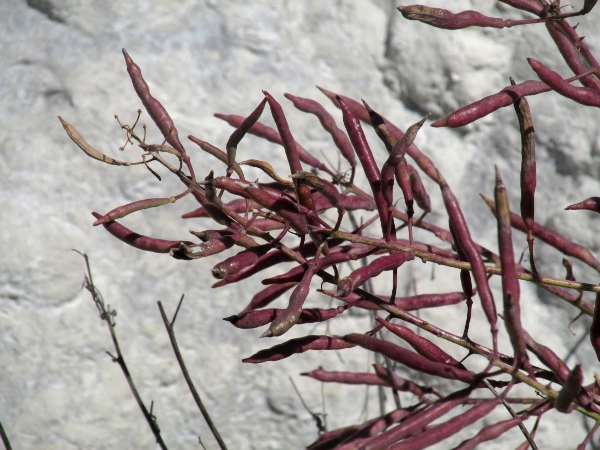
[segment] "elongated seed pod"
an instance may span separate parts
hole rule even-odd
[[[226,235],[220,238],[210,239],[200,244],[187,245],[181,242],[178,248],[172,248],[169,252],[171,256],[177,259],[198,259],[220,253],[228,248],[232,247],[236,243],[240,236]]]
[[[318,118],[322,126],[331,136],[343,157],[349,162],[353,169],[356,165],[356,158],[350,142],[347,136],[336,124],[334,119],[324,107],[319,103],[313,100],[294,96],[287,93],[283,95],[293,102],[294,106],[298,109],[305,112],[313,114]]]
[[[533,232],[534,236],[550,245],[566,255],[576,258],[598,271],[600,271],[600,261],[593,256],[589,249],[579,244],[570,241],[560,234],[535,222],[534,221]],[[521,217],[511,211],[510,217],[511,221],[511,226],[527,234],[527,229]],[[494,201],[483,195],[480,196],[486,203],[494,215],[496,213],[496,206]]]
[[[410,180],[410,184],[412,193],[415,201],[419,207],[426,213],[432,212],[431,201],[429,196],[416,169],[412,165],[408,164],[408,173]]]
[[[285,309],[279,309],[274,308],[270,309],[265,309],[250,311],[237,315],[230,316],[223,319],[229,322],[237,328],[246,329],[256,328],[270,323],[284,313]],[[301,310],[297,323],[300,324],[322,322],[333,318],[343,311],[343,308],[339,308],[322,309],[314,308]]]
[[[523,419],[520,417],[513,417],[513,418],[490,425],[483,428],[473,437],[462,442],[459,446],[454,448],[454,450],[473,450],[480,444],[494,439],[521,423]]]
[[[443,378],[459,380],[469,384],[474,382],[475,378],[475,374],[467,370],[457,368],[453,366],[442,363],[432,361],[416,353],[403,348],[390,342],[375,338],[367,335],[359,334],[350,334],[343,337],[346,341],[364,348],[368,350],[380,353],[412,369],[428,374]]]
[[[533,373],[527,357],[526,348],[520,314],[520,290],[514,257],[510,218],[510,210],[507,193],[497,166],[495,166],[496,174],[495,196],[497,208],[497,224],[502,274],[503,308],[505,325],[514,351],[516,369],[521,363],[525,364],[527,371]]]
[[[275,361],[283,359],[295,354],[303,353],[310,350],[340,350],[356,346],[340,338],[327,336],[311,335],[290,340],[267,349],[262,350],[249,357],[242,360],[242,362],[256,364],[271,361]]]
[[[441,441],[457,433],[468,426],[492,412],[499,403],[499,399],[491,399],[473,407],[466,412],[454,417],[448,421],[438,425],[433,426],[422,433],[407,439],[388,448],[391,450],[421,450]]]
[[[194,245],[191,241],[175,241],[159,239],[141,235],[132,231],[119,223],[114,221],[103,224],[103,225],[106,230],[115,237],[129,245],[141,250],[157,253],[169,253],[170,250],[174,248],[178,248],[181,243],[188,245]],[[93,211],[92,214],[96,219],[100,219],[103,216]]]
[[[466,401],[471,393],[472,388],[468,388],[456,392],[440,400],[409,418],[397,426],[373,438],[369,441],[363,444],[362,450],[382,450],[387,449],[394,443],[407,436],[409,436],[422,429],[432,422]]]
[[[367,265],[355,270],[348,276],[338,282],[337,289],[337,295],[343,297],[349,295],[355,289],[359,287],[369,279],[377,276],[384,271],[392,270],[396,269],[406,262],[414,259],[414,253],[394,253],[394,254],[383,256],[376,259]]]
[[[581,14],[586,14],[590,12],[594,7],[596,4],[598,0],[585,0],[584,3],[584,5],[581,11],[583,13]]]
[[[434,392],[432,388],[421,386],[409,380],[404,379],[399,376],[393,371],[377,364],[373,364],[373,367],[377,376],[386,380],[387,380],[391,387],[397,390],[402,391],[410,392],[416,396],[420,397],[426,394]]]
[[[564,361],[552,350],[550,348],[538,343],[524,330],[524,336],[527,346],[539,359],[546,366],[554,373],[560,384],[564,384],[570,372],[570,370]]]
[[[296,180],[310,187],[315,189],[325,197],[329,201],[331,205],[337,208],[338,214],[338,219],[334,227],[334,231],[338,229],[345,213],[345,209],[342,204],[341,196],[337,188],[332,183],[317,176],[309,172],[301,171],[291,175],[292,179]]]
[[[59,116],[58,117],[61,123],[68,135],[75,144],[91,158],[113,165],[124,166],[129,166],[130,163],[117,160],[106,155],[97,150],[87,143],[84,139],[71,124],[67,122]]]
[[[548,85],[540,81],[535,80],[531,80],[512,86],[506,87],[498,93],[490,95],[458,109],[447,116],[431,124],[432,127],[461,127],[481,118],[503,107],[509,106],[519,99],[527,95],[535,95],[541,93],[550,91],[551,89]]]
[[[178,132],[170,116],[160,101],[159,101],[151,95],[150,90],[142,75],[141,69],[134,62],[125,49],[122,49],[125,59],[126,67],[131,79],[134,88],[144,107],[159,129],[167,141],[173,147],[184,157],[186,153],[179,139]]]
[[[348,133],[351,142],[360,162],[371,189],[380,218],[382,232],[385,237],[388,221],[388,213],[385,200],[382,194],[381,187],[381,174],[365,136],[359,119],[354,112],[349,109],[341,98],[337,99],[343,114],[344,125]]]
[[[366,123],[370,123],[369,115],[364,105],[348,97],[342,95],[338,95],[332,92],[317,86],[339,109],[342,105],[338,102],[337,97],[341,98],[347,107],[362,121]],[[420,151],[414,143],[407,148],[407,154],[414,160],[422,171],[433,180],[437,182],[437,170],[432,160]],[[398,139],[402,138],[404,134],[401,130],[384,117],[381,116],[392,134]]]
[[[476,11],[470,10],[463,11],[459,13],[453,13],[447,10],[438,8],[434,8],[422,5],[412,5],[408,6],[397,6],[397,8],[406,19],[419,21],[438,28],[453,30],[465,28],[473,26],[478,27],[483,27],[504,28],[505,24],[504,20],[500,18],[495,18],[486,16]]]
[[[273,248],[273,243],[268,243],[244,250],[231,257],[227,258],[216,265],[211,269],[213,276],[218,279],[222,279],[231,274],[236,273],[248,266],[255,263],[259,257],[264,255]]]
[[[237,150],[237,147],[245,135],[249,130],[258,120],[264,109],[267,102],[267,98],[264,98],[250,115],[233,131],[228,140],[226,145],[227,155],[227,162],[228,166],[227,171],[227,175],[230,176],[233,170],[235,162]]]
[[[519,123],[521,139],[521,164],[520,181],[521,193],[520,210],[523,221],[527,229],[527,239],[530,257],[530,262],[533,272],[537,274],[534,258],[533,248],[534,240],[533,231],[535,219],[535,200],[536,178],[535,137],[535,131],[528,102],[524,97],[517,100],[514,104],[515,109]]]
[[[588,68],[582,59],[580,51],[567,35],[559,24],[552,21],[549,21],[545,23],[548,32],[554,41],[565,61],[573,72],[578,75],[588,71]],[[600,80],[591,75],[581,78],[579,81],[585,86],[596,90],[600,89]]]
[[[472,267],[473,275],[485,314],[490,324],[493,343],[494,353],[497,353],[497,316],[496,309],[492,293],[488,282],[484,264],[482,258],[475,245],[472,239],[467,225],[457,200],[442,175],[438,171],[438,178],[444,201],[449,217],[450,221],[458,239],[458,243],[462,248]]]
[[[269,327],[260,337],[269,337],[282,335],[298,322],[304,302],[310,290],[310,283],[314,275],[315,271],[309,268],[305,273],[301,281],[294,289],[290,297],[288,306],[283,313],[274,320]]]
[[[396,297],[393,302],[397,308],[407,311],[458,304],[466,299],[464,292],[453,292],[445,294],[424,294],[408,297]],[[371,302],[364,300],[357,294],[352,293],[345,297],[337,297],[335,292],[329,291],[323,291],[324,294],[333,296],[349,304],[353,307],[372,310],[382,309]],[[385,302],[389,302],[389,295],[377,295],[378,298]]]
[[[387,383],[375,374],[371,373],[344,372],[340,371],[328,371],[321,369],[317,369],[310,372],[302,373],[300,374],[317,380],[323,382],[357,385],[371,385],[388,386],[388,383]]]
[[[278,298],[290,289],[298,284],[296,281],[269,286],[255,294],[249,303],[240,313],[240,314],[265,307]]]
[[[591,197],[578,203],[567,206],[564,210],[588,210],[600,213],[600,197]]]
[[[536,15],[542,13],[544,9],[544,2],[537,0],[500,0],[501,2],[511,6],[515,8],[524,10],[536,14]]]
[[[283,145],[281,137],[274,129],[259,122],[257,122],[247,131],[249,133],[267,140],[276,144]],[[320,170],[322,170],[330,175],[335,176],[335,173],[325,165],[317,158],[312,155],[305,149],[301,145],[297,144],[297,148],[301,161]],[[236,127],[240,126],[244,119],[244,117],[236,115],[228,115],[216,113],[214,116],[220,119],[224,120],[232,126]]]
[[[571,404],[576,398],[582,388],[583,378],[583,372],[580,364],[577,364],[573,370],[568,375],[562,390],[560,391],[558,396],[554,402],[554,406],[556,410],[562,413],[568,413],[572,411]]]
[[[466,370],[466,369],[461,363],[432,342],[424,337],[418,335],[408,328],[400,324],[391,323],[379,317],[375,317],[378,322],[391,332],[407,342],[416,352],[430,360],[436,362],[451,365]]]
[[[600,292],[596,296],[593,320],[590,330],[590,338],[592,346],[596,354],[598,360],[600,361]]]
[[[588,106],[600,107],[600,90],[592,89],[594,88],[572,86],[556,72],[548,68],[541,63],[532,58],[528,58],[528,62],[540,79],[558,93],[579,103]]]
[[[175,202],[175,197],[170,197],[168,198],[156,198],[140,200],[124,205],[118,207],[112,210],[93,223],[93,226],[103,225],[108,222],[122,218],[134,212],[150,208],[156,207]]]
[[[227,153],[214,146],[209,143],[199,139],[189,134],[188,139],[189,139],[200,147],[201,149],[215,157],[219,160],[225,164],[228,164],[228,157]],[[240,166],[234,160],[233,163],[232,168],[238,175],[241,179],[245,178],[243,172]]]

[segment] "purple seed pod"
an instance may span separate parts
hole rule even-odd
[[[431,212],[431,201],[429,196],[416,169],[412,165],[408,164],[408,173],[410,180],[410,184],[412,193],[415,201],[419,207],[423,210],[425,214]]]
[[[249,311],[256,310],[267,306],[290,289],[298,284],[297,282],[288,282],[269,286],[255,294],[249,303],[239,314],[243,314]]]
[[[501,2],[511,6],[515,8],[527,11],[533,13],[537,15],[542,13],[544,9],[544,3],[539,0],[500,0]]]
[[[467,225],[457,200],[442,175],[438,171],[438,178],[444,201],[449,218],[458,240],[457,244],[462,248],[471,265],[474,278],[484,311],[490,325],[493,342],[494,353],[497,354],[497,314],[493,296],[489,285],[485,268],[482,258],[472,239]]]
[[[369,373],[343,372],[337,371],[328,371],[321,369],[317,369],[310,372],[301,373],[302,376],[306,376],[322,382],[326,382],[355,385],[372,385],[386,386],[390,385],[375,374]]]
[[[480,419],[491,413],[500,402],[498,399],[491,399],[473,407],[466,412],[454,417],[448,421],[431,427],[427,429],[422,433],[411,437],[395,445],[389,447],[389,450],[420,450],[442,441],[455,434]]]
[[[397,8],[406,19],[419,21],[435,27],[451,30],[461,29],[473,26],[480,27],[504,28],[505,24],[504,20],[500,18],[495,18],[486,16],[476,11],[470,10],[463,11],[459,13],[453,13],[444,9],[434,8],[422,5],[412,5],[408,6],[397,6]]]
[[[370,123],[369,115],[364,105],[348,97],[336,94],[332,92],[317,86],[339,109],[342,105],[337,101],[337,97],[341,98],[350,111],[362,121],[366,123]],[[422,153],[414,143],[407,148],[407,154],[414,160],[422,171],[433,180],[437,182],[437,170],[431,159]],[[381,116],[391,133],[395,136],[397,140],[401,139],[404,135],[402,131],[383,116]]]
[[[475,121],[503,107],[509,106],[519,99],[527,95],[534,95],[552,90],[545,83],[535,80],[531,80],[512,86],[508,86],[498,93],[491,95],[460,108],[446,117],[431,124],[432,127],[449,127],[453,128],[463,126]]]
[[[411,330],[403,325],[391,323],[377,316],[376,320],[388,330],[408,343],[416,352],[430,360],[436,362],[450,365],[465,370],[467,369],[462,364],[431,341],[415,333]]]
[[[590,12],[594,7],[596,4],[598,0],[585,0],[584,3],[584,5],[581,11],[582,14],[586,14]]]
[[[283,145],[281,137],[276,130],[257,121],[248,131],[248,133],[265,139],[276,144]],[[297,148],[299,156],[302,162],[325,172],[332,176],[336,174],[332,171],[318,159],[310,154],[308,151],[298,144],[297,143]],[[234,127],[239,127],[245,118],[237,115],[228,115],[215,113],[214,116],[225,121]]]
[[[226,235],[219,238],[209,240],[200,244],[189,245],[182,243],[180,243],[178,248],[173,248],[169,251],[169,255],[177,259],[182,259],[189,260],[198,259],[220,253],[235,244],[238,240],[232,235]]]
[[[236,328],[245,329],[257,328],[265,325],[271,322],[284,313],[285,309],[279,309],[273,308],[271,309],[265,309],[249,311],[236,315],[231,316],[223,319],[233,324]],[[335,317],[345,309],[339,307],[338,308],[322,309],[314,308],[301,310],[297,324],[313,323],[326,321]]]
[[[298,322],[302,309],[302,307],[310,290],[310,283],[314,275],[315,270],[310,269],[305,272],[303,277],[299,284],[295,288],[290,297],[288,306],[271,324],[267,331],[266,331],[259,337],[266,337],[279,336],[285,333]]]
[[[479,431],[478,434],[471,438],[462,442],[459,446],[456,447],[452,450],[473,450],[480,444],[495,439],[509,430],[522,423],[523,419],[522,417],[515,417],[510,419],[486,426]],[[529,443],[527,443],[527,448],[529,448]]]
[[[598,271],[600,271],[600,261],[593,256],[589,249],[579,244],[570,241],[560,234],[534,222],[533,231],[534,236],[550,245],[566,255],[574,257],[587,264]],[[510,216],[511,220],[511,226],[527,234],[527,229],[521,217],[515,213],[511,212]],[[486,203],[494,215],[496,213],[496,207],[495,202],[483,195],[480,196]]]
[[[125,59],[127,70],[129,74],[136,92],[143,104],[146,110],[157,126],[167,141],[173,147],[185,158],[186,153],[179,139],[177,130],[170,116],[162,104],[155,98],[151,94],[149,88],[142,75],[141,69],[134,62],[125,49],[122,50]]]
[[[592,346],[596,354],[598,360],[600,361],[600,292],[596,296],[593,320],[590,330],[590,338]]]
[[[470,384],[474,382],[476,377],[475,373],[446,364],[432,361],[417,353],[410,351],[392,343],[384,340],[361,334],[350,334],[343,337],[346,341],[364,348],[368,350],[380,353],[414,370],[443,378],[458,380]]]
[[[341,201],[341,196],[337,188],[332,183],[317,176],[309,172],[301,171],[291,175],[292,179],[297,180],[301,183],[315,189],[327,199],[333,207],[337,208],[338,214],[338,218],[333,230],[336,231],[338,230],[344,215],[345,211]]]
[[[393,371],[377,364],[373,364],[373,367],[378,377],[388,381],[390,387],[400,391],[410,392],[416,396],[421,397],[426,394],[432,393],[434,392],[432,388],[421,386],[409,380],[403,379]]]
[[[535,201],[536,179],[535,138],[535,131],[528,102],[523,96],[514,103],[515,110],[518,118],[521,137],[521,164],[520,181],[521,193],[520,210],[523,221],[527,229],[527,240],[529,249],[531,269],[535,275],[537,272],[534,259],[533,246],[534,240],[533,231],[535,219]]]
[[[385,237],[388,221],[388,212],[386,208],[386,203],[381,190],[381,174],[365,136],[359,119],[353,111],[348,108],[343,100],[339,96],[337,100],[343,114],[344,125],[348,133],[351,142],[357,155],[369,184],[379,213],[382,231]]]
[[[237,151],[237,147],[250,128],[257,122],[261,115],[267,102],[267,98],[264,98],[255,109],[233,132],[230,136],[226,144],[227,156],[227,162],[228,166],[227,171],[227,176],[231,176],[236,161],[235,160]]]
[[[310,335],[290,340],[267,349],[262,350],[251,356],[242,360],[242,362],[256,364],[271,361],[277,361],[286,358],[295,354],[303,353],[310,350],[340,350],[355,347],[355,345],[347,342],[341,338],[335,337],[314,335]]]
[[[567,206],[564,210],[588,210],[600,213],[600,197],[591,197],[578,203]]]
[[[580,51],[577,47],[565,33],[562,27],[557,23],[549,20],[545,25],[549,33],[563,57],[563,58],[573,72],[577,75],[587,72],[588,68],[582,60]],[[600,90],[600,80],[592,76],[585,76],[579,80],[585,86],[596,90]]]
[[[294,96],[286,92],[285,97],[292,101],[295,107],[301,111],[313,114],[318,118],[322,126],[331,136],[343,157],[348,161],[353,169],[356,167],[356,158],[351,144],[346,135],[336,124],[334,119],[324,107],[319,103],[313,100]]]
[[[538,358],[538,359],[552,371],[560,384],[564,384],[570,372],[570,370],[566,364],[549,348],[537,342],[524,330],[523,333],[527,346]]]
[[[551,88],[560,94],[577,102],[587,106],[591,106],[600,107],[600,90],[586,87],[578,87],[570,85],[567,81],[562,78],[557,72],[553,71],[545,66],[540,62],[532,58],[528,58],[529,64],[543,82],[547,84]]]
[[[176,199],[174,196],[169,198],[156,198],[140,200],[115,208],[103,216],[93,223],[93,226],[104,225],[102,224],[122,218],[134,212],[150,208],[161,206],[170,203],[174,203]]]
[[[510,210],[507,193],[497,166],[495,166],[496,174],[495,197],[497,208],[497,223],[502,275],[503,304],[504,322],[514,351],[515,369],[523,363],[528,373],[533,374],[532,368],[528,361],[520,311],[520,290],[514,257],[510,218]]]
[[[393,254],[380,257],[369,263],[369,264],[354,271],[347,277],[339,281],[337,287],[337,295],[341,297],[347,296],[355,289],[359,287],[369,279],[377,276],[383,272],[396,269],[406,262],[414,259],[414,253],[393,253]]]
[[[442,399],[413,415],[405,420],[400,424],[373,438],[362,446],[362,450],[383,450],[387,449],[394,443],[404,438],[422,430],[429,424],[463,403],[467,400],[473,388],[468,388],[456,392]]]
[[[570,413],[573,409],[571,406],[572,402],[575,401],[582,388],[583,378],[584,378],[582,369],[580,364],[577,364],[573,370],[569,373],[562,389],[554,402],[554,406],[556,410],[562,413]]]
[[[233,256],[226,259],[214,266],[211,270],[214,277],[218,279],[222,279],[231,274],[236,273],[246,267],[255,263],[258,259],[260,257],[264,255],[273,248],[273,243],[266,243],[268,244],[259,245],[242,251]]]
[[[132,231],[119,223],[114,221],[103,224],[103,225],[106,230],[115,237],[129,245],[141,250],[158,253],[169,253],[170,249],[178,248],[180,244],[195,245],[189,241],[174,241],[159,239],[141,235]],[[103,217],[103,216],[93,211],[92,214],[97,220]]]
[[[201,140],[189,134],[188,139],[189,139],[200,147],[201,149],[215,157],[219,160],[225,164],[228,164],[228,155],[223,151],[207,142]],[[241,179],[243,179],[244,175],[242,170],[240,166],[233,160],[232,170],[236,172]]]

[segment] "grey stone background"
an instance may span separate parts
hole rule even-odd
[[[367,371],[371,362],[362,351],[308,353],[276,363],[252,366],[240,361],[260,349],[311,330],[311,325],[298,326],[283,338],[258,341],[260,330],[240,331],[220,319],[238,312],[258,289],[254,281],[212,291],[210,269],[222,256],[188,263],[141,252],[117,242],[101,228],[93,228],[90,210],[105,212],[128,201],[180,193],[181,187],[167,175],[160,183],[143,168],[109,167],[86,157],[69,140],[57,119],[58,114],[75,126],[91,144],[110,155],[137,160],[135,149],[119,156],[124,137],[112,115],[131,123],[141,105],[131,86],[120,51],[124,46],[142,69],[154,95],[167,107],[183,137],[192,134],[223,148],[231,129],[211,115],[215,112],[249,114],[267,89],[283,104],[296,139],[318,156],[323,149],[337,163],[327,136],[314,117],[300,114],[283,97],[284,91],[329,102],[316,90],[315,84],[366,101],[404,128],[431,111],[436,119],[465,104],[504,88],[510,75],[519,81],[535,77],[524,58],[532,56],[567,76],[567,69],[542,25],[500,30],[443,31],[404,20],[390,1],[196,1],[104,2],[89,0],[5,0],[0,3],[0,361],[0,419],[16,449],[154,448],[153,439],[117,365],[104,352],[112,349],[109,334],[82,284],[85,263],[71,248],[90,254],[96,284],[109,304],[118,311],[116,328],[123,352],[145,402],[152,401],[165,441],[171,448],[196,448],[199,435],[208,449],[216,447],[183,382],[155,304],[161,299],[171,314],[181,293],[187,294],[175,328],[184,357],[208,409],[231,449],[301,449],[317,437],[316,426],[295,395],[288,377],[292,377],[311,409],[322,412],[320,384],[297,375],[315,368]],[[599,113],[550,93],[530,99],[538,137],[538,220],[599,251],[593,213],[564,211],[564,206],[599,193]],[[496,249],[495,224],[477,194],[493,192],[493,164],[499,164],[514,208],[518,206],[519,137],[513,108],[506,108],[460,130],[423,128],[416,142],[445,175],[464,207],[475,239]],[[586,316],[568,327],[577,312],[529,286],[522,286],[523,319],[529,331],[573,364],[582,362],[589,382],[598,365],[586,339],[572,352],[591,322]],[[179,216],[197,206],[187,197],[176,204],[132,215],[122,222],[140,233],[170,239],[186,238],[188,229],[210,228],[209,222],[183,222]],[[379,413],[376,390],[324,386],[329,428],[353,424]],[[554,415],[542,420],[538,434],[539,448],[572,448],[591,426],[580,417]],[[460,288],[455,272],[415,263],[401,272],[401,292],[437,292]],[[240,147],[239,157],[269,160],[280,173],[286,173],[282,149],[249,136]],[[497,2],[452,1],[452,10],[474,8],[485,14],[515,18],[527,17]],[[425,313],[426,319],[456,332],[462,331],[464,309],[455,307]],[[347,313],[330,327],[316,326],[313,333],[367,331],[368,317]],[[539,269],[551,276],[564,276],[559,253],[538,244]],[[580,31],[593,51],[600,55],[597,11],[581,21]],[[224,167],[190,143],[186,146],[200,175]],[[442,225],[447,221],[436,187],[428,184],[436,209],[429,219]],[[484,448],[513,448],[524,439],[516,430]],[[485,321],[474,322],[474,338],[489,342]],[[583,280],[597,283],[597,275],[576,263],[576,275]],[[470,436],[488,421],[508,418],[504,410],[469,429]],[[141,119],[149,125],[149,143],[162,140],[145,114]],[[330,304],[316,292],[308,300],[314,305]],[[525,248],[524,236],[516,233],[516,252]],[[380,163],[385,153],[370,133]],[[442,1],[428,1],[429,6],[448,6]],[[419,234],[420,238],[439,244],[434,237]],[[447,392],[457,387],[438,385]],[[504,338],[501,348],[511,351]]]

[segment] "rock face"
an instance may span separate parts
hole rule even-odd
[[[119,369],[104,352],[113,350],[106,326],[100,320],[88,293],[81,288],[85,261],[71,248],[89,254],[96,283],[108,304],[118,312],[116,329],[124,355],[145,403],[151,401],[166,443],[173,448],[194,448],[200,435],[207,449],[216,446],[182,381],[155,303],[160,299],[171,315],[182,292],[186,297],[175,327],[184,358],[213,419],[231,449],[302,448],[317,437],[316,427],[288,381],[291,375],[312,411],[322,411],[320,385],[297,374],[318,368],[366,371],[370,364],[363,351],[343,351],[343,361],[330,353],[305,354],[276,363],[245,365],[240,360],[276,341],[257,340],[260,330],[238,330],[220,319],[241,310],[258,288],[253,281],[211,291],[211,268],[222,256],[187,263],[139,251],[118,242],[99,227],[93,229],[91,211],[103,212],[137,199],[175,195],[183,189],[167,173],[159,183],[144,167],[111,167],[89,159],[71,143],[57,119],[58,114],[75,126],[93,146],[114,157],[137,160],[136,148],[118,153],[126,138],[112,116],[131,124],[141,106],[125,70],[121,49],[126,48],[143,72],[154,94],[166,106],[183,137],[191,134],[223,148],[232,129],[212,115],[216,112],[246,115],[262,100],[265,88],[283,104],[295,138],[316,155],[329,154],[332,165],[338,164],[329,139],[313,117],[297,112],[283,96],[284,91],[322,101],[341,123],[341,116],[314,86],[318,85],[355,98],[363,98],[404,129],[430,111],[436,120],[463,105],[504,88],[510,75],[518,81],[536,78],[524,58],[531,56],[566,75],[567,70],[542,25],[502,30],[479,29],[448,32],[403,19],[391,2],[308,2],[180,1],[175,8],[170,2],[103,2],[52,0],[0,1],[0,227],[0,419],[15,448],[152,448],[154,441]],[[538,220],[596,251],[599,245],[591,213],[563,211],[565,206],[599,193],[600,114],[555,94],[543,94],[530,99],[538,138]],[[512,108],[506,108],[460,130],[423,128],[416,143],[434,160],[461,201],[476,241],[496,249],[495,223],[477,193],[493,193],[493,164],[500,166],[514,210],[518,210],[520,147],[517,121]],[[522,287],[523,321],[532,335],[547,339],[559,355],[564,357],[590,326],[587,316],[568,328],[576,313],[530,287]],[[134,214],[122,222],[138,232],[167,239],[187,239],[187,229],[203,230],[209,222],[179,220],[180,215],[197,207],[188,197],[177,203]],[[324,388],[329,429],[360,422],[364,389],[329,385]],[[433,292],[459,286],[455,272],[433,268],[413,266],[403,274],[401,289]],[[585,436],[586,424],[572,416],[540,434],[539,448],[568,448]],[[238,158],[268,160],[278,173],[287,174],[282,149],[249,136],[239,147]],[[497,3],[462,0],[451,7],[515,18],[515,12]],[[559,253],[538,244],[539,268],[552,276],[564,276]],[[187,141],[183,141],[201,175],[225,167]],[[600,48],[599,14],[594,10],[578,30],[595,49]],[[370,328],[367,316],[348,315],[331,333],[364,332]],[[447,313],[433,312],[426,317],[460,333],[464,311],[457,309]],[[588,374],[596,362],[586,340],[570,357],[569,366],[581,361]],[[431,220],[442,225],[447,221],[437,189],[428,183],[435,205]],[[513,448],[524,439],[516,432],[498,441],[499,448]],[[148,125],[148,141],[160,142],[159,133],[145,113],[140,119]],[[370,418],[379,413],[378,400],[374,390],[366,407]],[[598,279],[587,269],[576,264],[576,277],[591,282]],[[516,232],[516,251],[526,248],[525,238]],[[369,135],[381,163],[385,150]],[[314,292],[311,302],[322,305],[324,299]]]

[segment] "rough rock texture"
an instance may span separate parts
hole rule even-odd
[[[96,147],[115,157],[125,138],[113,118],[114,113],[131,124],[140,105],[126,73],[120,48],[126,48],[141,68],[154,94],[168,108],[183,137],[192,134],[223,148],[231,129],[211,115],[215,112],[248,114],[262,98],[265,88],[283,103],[296,138],[317,155],[332,148],[313,116],[301,115],[282,97],[285,92],[326,101],[314,84],[366,101],[404,128],[430,110],[437,119],[462,105],[504,88],[510,75],[519,80],[536,78],[524,59],[530,55],[562,73],[568,74],[543,26],[498,30],[444,31],[404,20],[389,1],[288,2],[184,0],[175,7],[169,2],[96,2],[88,0],[11,0],[0,2],[0,405],[0,419],[16,449],[153,448],[153,439],[119,369],[104,352],[112,350],[109,334],[82,286],[84,263],[72,248],[90,254],[95,280],[108,304],[118,311],[116,328],[123,352],[144,400],[153,406],[166,443],[173,448],[195,448],[199,435],[208,449],[216,447],[182,380],[156,307],[159,298],[171,314],[182,292],[187,296],[175,327],[183,355],[211,414],[231,449],[302,448],[317,437],[316,428],[287,379],[291,376],[314,412],[322,410],[320,384],[297,375],[318,367],[366,370],[370,364],[363,351],[343,351],[343,361],[325,351],[258,366],[241,364],[241,359],[275,342],[256,339],[261,331],[238,330],[220,319],[240,311],[255,290],[252,282],[213,291],[210,269],[220,256],[190,263],[172,260],[166,255],[144,254],[113,239],[101,228],[92,228],[90,210],[105,212],[121,204],[142,198],[179,194],[181,187],[167,176],[160,183],[143,168],[110,167],[88,159],[69,141],[56,117],[69,121]],[[530,99],[538,137],[538,219],[597,251],[599,243],[592,213],[563,211],[566,205],[599,193],[600,114],[552,93]],[[495,223],[477,193],[493,193],[493,164],[499,164],[515,211],[518,207],[519,134],[513,108],[506,108],[461,130],[423,128],[416,143],[437,163],[464,206],[476,240],[496,249]],[[524,323],[534,336],[551,344],[562,357],[580,340],[591,320],[583,318],[567,329],[576,312],[530,287],[522,287]],[[169,239],[185,238],[188,229],[202,230],[204,222],[184,222],[177,217],[195,207],[192,198],[133,215],[122,222],[141,233]],[[363,416],[364,389],[325,387],[329,428],[357,423]],[[558,421],[543,420],[539,432],[539,448],[566,448],[581,440],[588,425],[574,416]],[[455,272],[414,264],[402,274],[406,293],[415,285],[420,293],[459,287]],[[279,173],[287,173],[281,149],[250,137],[240,147],[238,157],[269,160]],[[453,1],[454,10],[474,8],[489,15],[520,16],[496,2]],[[564,274],[559,253],[538,245],[539,268],[553,277]],[[459,332],[462,328],[462,309],[428,313],[426,318]],[[595,51],[600,54],[599,12],[583,20],[580,30]],[[598,364],[584,339],[567,363],[581,362],[588,375]],[[201,175],[222,165],[190,144],[185,144]],[[338,333],[368,330],[367,316],[348,316],[331,330]],[[487,448],[513,448],[524,438],[515,430]],[[428,183],[437,211],[429,217],[442,225],[446,222],[437,188]],[[371,389],[367,415],[378,414],[377,394]],[[577,277],[592,282],[598,281],[592,272],[577,265]],[[158,132],[144,113],[150,141],[160,141]],[[517,234],[516,251],[525,248],[524,236]],[[315,293],[310,298],[316,304],[324,300]],[[375,143],[380,162],[385,151]],[[427,1],[430,6],[447,5],[441,1]],[[487,325],[481,322],[481,336],[486,336]]]

